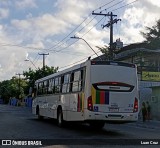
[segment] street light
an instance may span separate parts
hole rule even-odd
[[[89,44],[85,39],[79,37],[73,36],[75,37],[71,37],[69,38],[76,39],[82,39],[84,42],[85,40],[85,42],[92,50],[97,56],[101,61],[102,61],[102,60],[95,51]]]
[[[28,59],[23,60],[26,61],[30,61],[33,66],[37,69],[37,68],[34,63],[30,60]]]

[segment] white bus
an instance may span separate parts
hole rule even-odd
[[[94,126],[98,128],[102,128],[106,122],[123,122],[121,123],[129,122],[133,122],[138,120],[139,103],[138,90],[137,70],[136,65],[132,64],[119,62],[101,61],[96,61],[88,60],[85,62],[80,64],[40,79],[35,82],[36,90],[36,96],[32,104],[32,113],[38,115],[38,118],[47,117],[53,118],[57,119],[58,126],[62,126],[66,121],[83,121],[88,122],[92,126]]]

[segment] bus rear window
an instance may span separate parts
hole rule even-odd
[[[134,88],[134,86],[128,84],[117,82],[105,82],[101,83],[97,83],[93,84],[93,86],[96,90],[109,91],[124,92],[131,92]]]

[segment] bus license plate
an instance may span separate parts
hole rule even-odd
[[[118,112],[119,110],[119,108],[110,108],[109,111],[112,112]]]

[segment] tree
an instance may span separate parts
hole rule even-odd
[[[146,27],[147,32],[141,32],[141,33],[146,40],[145,39],[144,43],[147,43],[147,47],[150,49],[160,49],[160,18],[156,23],[156,25],[155,25],[150,28],[151,27]]]
[[[51,67],[45,66],[45,72],[43,68],[40,69],[40,68],[35,71],[31,69],[28,70],[30,71],[25,71],[24,73],[25,79],[19,78],[15,76],[11,78],[13,79],[7,80],[3,80],[5,81],[0,82],[0,97],[5,101],[3,102],[8,103],[10,97],[14,97],[19,98],[19,94],[20,95],[22,99],[25,96],[29,94],[29,88],[31,87],[33,88],[36,80],[43,77],[54,73],[57,72],[58,68],[59,67],[53,68],[55,67]],[[19,84],[20,82],[20,86]]]
[[[105,56],[106,60],[110,60],[111,58],[110,52],[109,51],[109,47],[105,45],[104,47],[100,47],[96,46]]]
[[[44,68],[39,68],[36,70],[35,71],[30,68],[29,71],[24,71],[23,74],[26,78],[26,80],[28,80],[29,85],[28,86],[28,90],[31,86],[33,89],[34,85],[34,84],[36,80],[49,75],[57,72],[58,71],[58,67],[51,67],[45,66],[45,70],[44,72]]]
[[[0,94],[3,99],[4,99],[5,103],[8,103],[10,97],[14,97],[19,98],[19,92],[22,98],[23,96],[24,98],[26,91],[26,89],[27,85],[28,85],[26,80],[20,79],[16,77],[11,77],[13,78],[9,80],[5,80],[1,82],[0,83]],[[19,86],[19,80],[20,82],[20,89]]]

